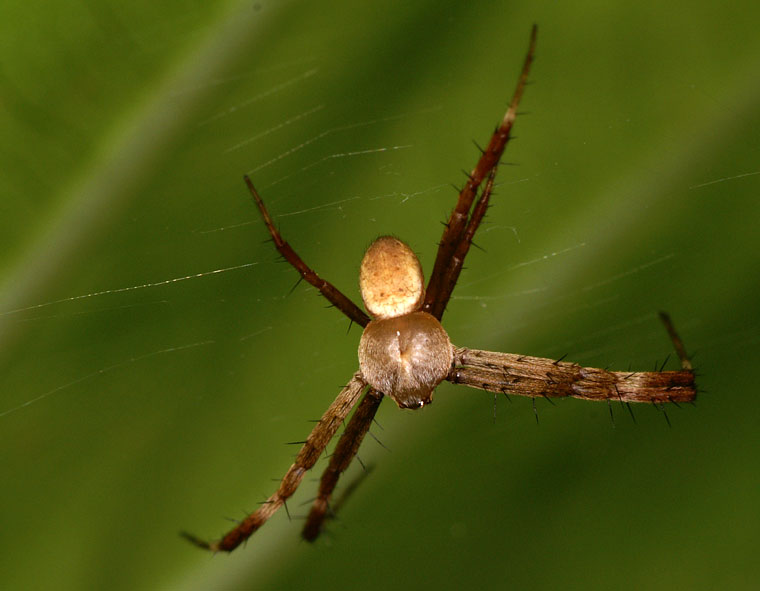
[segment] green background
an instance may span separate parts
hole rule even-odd
[[[760,196],[760,9],[756,3],[460,2],[75,2],[11,0],[0,7],[0,473],[0,584],[7,589],[508,588],[752,589],[760,574],[756,553],[760,540],[756,372],[760,355],[758,292]],[[672,429],[655,408],[637,408],[635,425],[624,410],[580,401],[538,402],[538,427],[529,400],[496,401],[484,393],[444,384],[424,412],[402,412],[385,401],[373,432],[390,453],[369,437],[359,454],[371,469],[317,544],[305,544],[283,511],[232,556],[207,556],[178,538],[180,528],[212,538],[273,491],[296,451],[283,443],[302,439],[355,369],[359,331],[303,284],[289,294],[297,274],[278,260],[241,181],[250,172],[285,236],[308,263],[357,301],[357,268],[363,249],[377,234],[394,233],[412,244],[427,271],[458,185],[502,114],[517,77],[532,22],[540,24],[536,63],[507,156],[496,198],[443,322],[457,345],[567,359],[601,367],[650,369],[671,351],[655,312],[670,311],[699,370],[703,392],[696,407],[668,408]],[[289,506],[294,517],[305,513],[315,486],[309,477]],[[251,263],[248,267],[176,281],[170,280]],[[353,465],[346,482],[362,473]]]

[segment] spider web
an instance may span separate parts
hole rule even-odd
[[[0,315],[0,362],[4,385],[0,417],[7,451],[5,506],[22,507],[6,531],[64,531],[69,545],[107,547],[113,527],[121,531],[113,552],[90,549],[79,559],[57,537],[42,541],[40,549],[86,570],[103,563],[87,582],[102,582],[129,555],[155,573],[167,548],[187,565],[186,549],[172,536],[178,528],[215,532],[270,492],[295,451],[281,444],[301,440],[356,367],[357,330],[315,294],[288,266],[279,263],[240,177],[250,173],[285,237],[308,263],[357,302],[357,262],[373,237],[390,232],[411,244],[429,273],[444,219],[457,197],[453,188],[478,157],[471,140],[484,145],[510,94],[524,48],[516,28],[488,60],[475,47],[456,60],[425,53],[399,29],[393,43],[357,56],[318,37],[308,50],[281,44],[242,52],[245,21],[230,25],[229,54],[193,66],[168,68],[154,97],[136,97],[138,106],[81,168],[86,172],[58,186],[35,230],[20,239],[11,231],[34,216],[16,204],[7,218],[4,297]],[[758,318],[723,317],[716,310],[751,301],[754,247],[732,225],[759,212],[747,195],[757,188],[758,165],[742,151],[716,159],[701,152],[706,144],[733,145],[742,125],[753,129],[756,89],[731,79],[718,97],[693,70],[667,80],[667,91],[649,107],[625,84],[613,105],[585,81],[583,65],[564,62],[557,45],[542,38],[536,72],[515,130],[520,139],[508,147],[495,200],[443,322],[457,345],[572,359],[590,365],[650,369],[670,352],[655,314],[665,307],[704,357],[757,353]],[[399,533],[378,529],[372,503],[387,497],[388,479],[419,471],[436,491],[434,500],[423,485],[407,494],[429,536],[472,543],[486,527],[479,518],[447,517],[470,491],[466,486],[445,490],[453,480],[485,489],[496,484],[467,463],[498,467],[530,480],[505,490],[505,503],[519,503],[539,527],[552,467],[568,481],[569,465],[588,466],[587,445],[632,446],[668,431],[655,411],[643,410],[636,428],[616,422],[626,442],[611,442],[607,407],[540,406],[542,428],[536,432],[530,402],[500,403],[495,421],[488,396],[443,385],[425,413],[401,413],[386,402],[374,432],[391,453],[369,438],[359,455],[365,464],[388,465],[386,477],[374,472],[347,508],[358,507],[324,544],[342,545],[372,522],[375,539],[393,541]],[[280,551],[290,556],[298,527],[280,517],[259,534],[269,536],[228,560],[176,575],[183,589],[208,580],[233,587],[239,576],[278,577]],[[142,51],[148,56],[161,47],[159,30],[142,30]],[[490,504],[482,516],[519,528],[522,522]],[[32,559],[18,556],[17,542],[5,555],[34,572]],[[724,268],[728,259],[749,271],[741,276]],[[638,455],[632,457],[639,474],[649,475]],[[310,482],[293,503],[309,499]],[[358,32],[345,43],[362,48]],[[616,470],[594,455],[600,469]],[[312,557],[292,569],[303,573]]]

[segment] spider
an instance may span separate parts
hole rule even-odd
[[[338,480],[356,454],[385,395],[401,408],[420,409],[432,401],[434,388],[444,380],[491,392],[533,397],[567,397],[620,403],[649,402],[661,408],[665,402],[693,401],[696,397],[693,369],[683,345],[666,313],[660,315],[682,364],[679,371],[619,372],[583,367],[574,363],[522,355],[501,353],[453,346],[440,321],[458,278],[475,233],[488,207],[499,162],[508,141],[534,56],[537,29],[534,24],[522,71],[507,111],[463,187],[443,232],[430,280],[425,288],[420,262],[409,246],[391,235],[376,239],[365,252],[360,269],[360,290],[367,314],[334,286],[311,269],[282,238],[250,178],[244,178],[277,250],[299,273],[350,320],[364,327],[359,346],[359,368],[313,429],[273,495],[220,539],[210,543],[185,532],[181,535],[203,549],[230,552],[244,542],[276,512],[296,490],[307,471],[313,467],[354,406],[358,405],[331,455],[301,535],[310,542],[317,538],[330,509],[329,502]]]

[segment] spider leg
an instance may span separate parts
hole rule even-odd
[[[598,401],[618,400],[623,403],[650,403],[658,405],[670,402],[688,402],[696,399],[695,375],[690,368],[677,371],[633,372],[616,372],[598,368],[582,367],[574,363],[556,361],[543,358],[462,348],[455,348],[454,365],[447,379],[456,384],[464,384],[480,390],[533,397],[567,397]]]
[[[487,210],[489,204],[497,169],[497,165],[491,170],[484,189],[474,208],[458,246],[451,258],[448,266],[444,269],[440,284],[440,293],[432,305],[430,313],[437,318],[441,318],[462,270],[464,260],[472,243],[472,239]]]
[[[457,203],[446,225],[440,242],[434,266],[428,285],[422,309],[440,320],[454,286],[447,283],[452,275],[449,269],[453,264],[453,257],[460,247],[460,243],[466,240],[470,242],[480,220],[473,226],[471,232],[467,232],[468,222],[471,208],[479,187],[483,181],[497,166],[510,138],[511,129],[517,115],[517,110],[526,85],[535,50],[537,27],[533,25],[528,50],[517,86],[507,111],[501,123],[494,133],[459,195]]]
[[[369,429],[384,396],[373,388],[367,392],[357,407],[338,443],[321,478],[318,494],[313,503],[302,532],[302,537],[309,541],[313,541],[318,537],[329,508],[329,501],[340,476],[348,467],[355,456],[363,440]]]
[[[351,320],[363,327],[368,324],[369,318],[362,310],[332,284],[322,278],[304,262],[288,243],[284,240],[274,225],[273,221],[261,198],[247,174],[244,179],[249,190],[261,214],[269,232],[279,253],[301,274],[302,278],[319,290],[321,294]]]
[[[205,541],[183,531],[182,536],[199,547],[213,551],[231,551],[245,541],[271,517],[297,489],[306,472],[313,467],[315,463],[359,398],[366,385],[360,372],[356,372],[348,383],[342,390],[311,432],[298,454],[294,462],[285,474],[277,491],[262,504],[259,509],[248,516],[219,540],[211,542]]]
[[[675,329],[669,315],[664,311],[659,312],[659,316],[665,327],[677,353],[681,362],[682,369],[691,371],[693,369],[691,361],[689,358],[684,345]]]

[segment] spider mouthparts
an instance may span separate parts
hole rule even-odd
[[[398,403],[399,408],[408,409],[414,410],[422,408],[428,404],[432,403],[432,393],[431,391],[426,399],[417,399],[405,400],[393,399]]]

